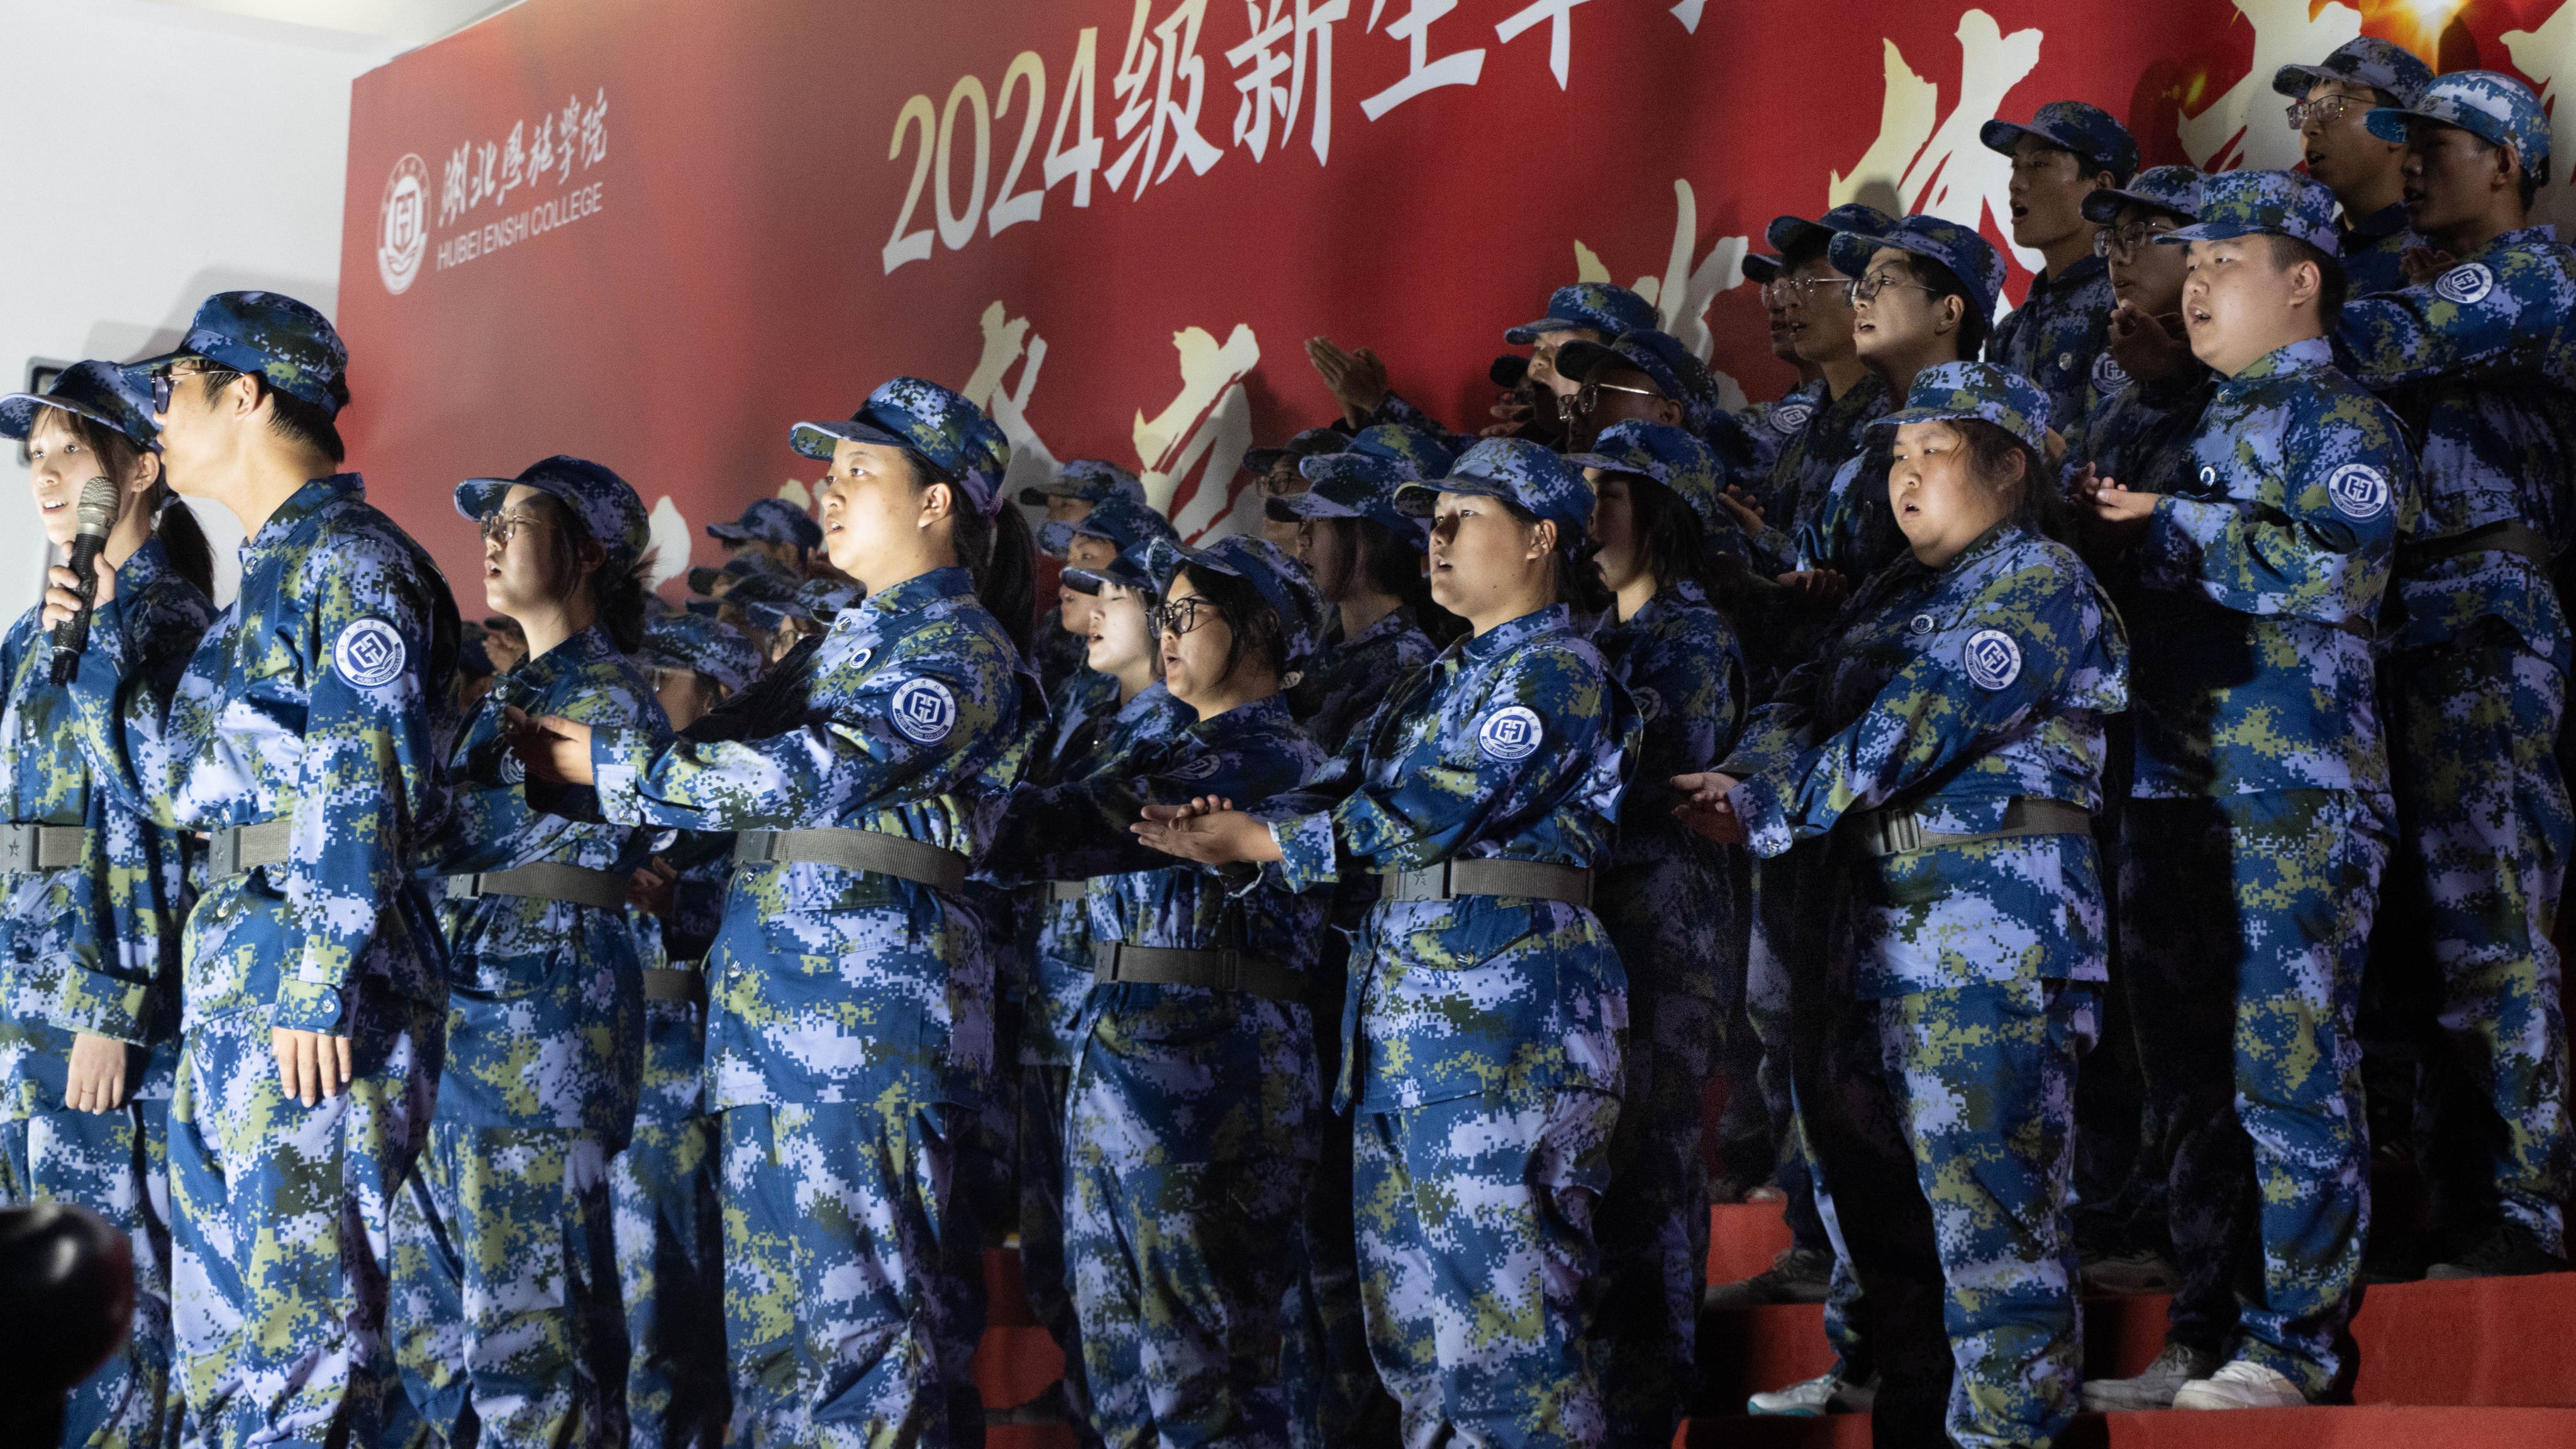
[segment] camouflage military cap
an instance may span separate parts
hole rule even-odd
[[[1349,445],[1351,434],[1340,429],[1327,426],[1301,430],[1281,446],[1249,449],[1243,456],[1243,467],[1257,475],[1266,475],[1284,460],[1343,450]]]
[[[1683,406],[1685,427],[1704,432],[1721,406],[1713,377],[1688,347],[1668,334],[1650,329],[1636,329],[1607,347],[1587,342],[1569,343],[1559,350],[1555,364],[1563,376],[1589,381],[1603,368],[1623,366],[1648,376],[1662,396]]]
[[[1681,497],[1710,529],[1721,527],[1721,471],[1716,455],[1702,439],[1676,427],[1640,420],[1624,420],[1604,429],[1588,452],[1567,457],[1568,465],[1643,476],[1670,489]]]
[[[271,386],[333,415],[348,402],[346,348],[330,322],[311,306],[283,294],[261,291],[215,293],[201,304],[178,350],[131,365],[144,374],[162,371],[185,357],[201,358],[237,372],[259,375]]]
[[[839,440],[887,445],[906,449],[927,463],[938,481],[952,482],[964,490],[971,507],[988,515],[1002,506],[1001,482],[1009,463],[1010,445],[1002,430],[971,402],[947,388],[918,378],[898,377],[879,386],[849,420],[841,422],[800,422],[791,429],[791,444],[803,455],[829,461]]]
[[[1082,594],[1097,595],[1104,584],[1114,584],[1120,587],[1152,594],[1157,591],[1148,556],[1155,543],[1166,541],[1159,536],[1142,540],[1131,546],[1122,547],[1110,564],[1098,569],[1068,568],[1061,573],[1061,586]]]
[[[472,478],[459,482],[454,491],[455,507],[464,518],[480,522],[498,511],[512,486],[525,486],[559,500],[578,518],[591,539],[604,546],[610,572],[622,572],[640,558],[650,543],[649,519],[635,491],[617,474],[601,464],[559,454],[531,465],[514,479]]]
[[[57,409],[105,426],[141,448],[157,448],[158,430],[152,419],[148,389],[131,373],[111,362],[89,359],[62,371],[43,394],[20,393],[0,397],[0,437],[24,441],[30,436],[39,409]]]
[[[1324,518],[1355,518],[1377,523],[1420,550],[1428,546],[1421,520],[1397,507],[1396,491],[1406,484],[1419,481],[1425,475],[1408,463],[1355,451],[1309,457],[1299,467],[1311,485],[1306,492],[1267,499],[1264,509],[1269,517],[1283,521]]]
[[[1513,345],[1529,345],[1545,332],[1590,329],[1613,339],[1634,328],[1657,326],[1656,308],[1634,291],[1613,284],[1588,282],[1561,287],[1552,292],[1546,316],[1506,331],[1504,340]]]
[[[747,603],[747,614],[757,627],[774,631],[788,620],[829,623],[844,609],[858,603],[864,592],[854,583],[838,579],[810,579],[801,584],[788,598],[781,600],[757,599]]]
[[[770,497],[755,500],[735,522],[710,524],[704,529],[708,536],[724,542],[737,544],[754,541],[810,548],[820,547],[823,537],[821,528],[804,510],[785,498]]]
[[[1424,518],[1435,514],[1440,494],[1499,497],[1538,520],[1556,522],[1562,544],[1584,536],[1596,500],[1589,484],[1563,457],[1539,445],[1520,439],[1488,438],[1466,449],[1444,478],[1405,485],[1397,491],[1398,506],[1411,515]]]
[[[762,664],[759,649],[740,630],[700,613],[680,612],[648,619],[637,660],[647,668],[694,670],[734,693],[746,687],[759,672]]]
[[[1979,316],[1991,319],[2005,278],[2001,254],[1975,229],[1924,213],[1906,216],[1875,237],[1852,232],[1838,233],[1831,245],[1830,256],[1835,269],[1856,278],[1865,273],[1874,251],[1889,246],[1931,260],[1948,270],[1968,290],[1970,309]]]
[[[2081,209],[2085,219],[2098,225],[2114,224],[2124,206],[2135,206],[2170,214],[2187,223],[2196,219],[2203,176],[2197,168],[2183,165],[2156,166],[2139,173],[2124,189],[2098,188],[2084,198]]]
[[[2223,240],[2257,234],[2285,235],[2310,243],[2330,255],[2338,255],[2337,204],[2329,188],[2305,174],[2287,171],[2246,170],[2220,173],[2203,178],[2196,222],[2157,238],[2168,244]]]
[[[1905,407],[1872,421],[1870,429],[1891,429],[1907,424],[1940,421],[1978,420],[1996,425],[2044,455],[2049,421],[2049,397],[2022,375],[1994,364],[1974,361],[1953,361],[1925,369],[1914,378]]]
[[[1134,473],[1113,463],[1098,459],[1074,459],[1063,464],[1054,479],[1021,489],[1019,502],[1033,507],[1042,506],[1051,498],[1066,498],[1098,503],[1114,496],[1129,498],[1141,504],[1146,501],[1143,485]]]
[[[742,554],[720,566],[702,566],[689,569],[685,581],[693,594],[711,596],[718,581],[727,581],[736,589],[755,576],[776,579],[781,587],[776,593],[792,592],[799,580],[788,572],[784,566],[764,555]]]
[[[1168,519],[1139,499],[1112,497],[1098,503],[1089,515],[1072,526],[1073,534],[1104,539],[1124,550],[1132,546],[1140,546],[1157,538],[1176,538],[1177,534]]]
[[[1777,278],[1783,268],[1783,259],[1776,254],[1764,253],[1749,253],[1741,260],[1741,270],[1746,279],[1758,286],[1768,286]]]
[[[1319,643],[1324,611],[1322,599],[1304,568],[1276,544],[1250,535],[1229,535],[1197,550],[1173,540],[1157,540],[1148,547],[1145,564],[1158,592],[1168,597],[1172,583],[1186,565],[1195,565],[1247,581],[1277,617],[1284,638],[1284,669],[1299,672],[1310,665]]]
[[[1395,424],[1378,424],[1363,429],[1349,440],[1348,451],[1410,465],[1417,477],[1439,477],[1454,463],[1456,454],[1446,443],[1421,429]]]
[[[2021,138],[2029,135],[2078,155],[2090,169],[2111,172],[2116,184],[2125,185],[2137,170],[2139,154],[2136,142],[2128,130],[2106,110],[2079,101],[2065,100],[2044,103],[2027,125],[1996,120],[1985,123],[1979,131],[1980,140],[1988,149],[2010,156]]]
[[[2405,142],[2412,124],[2428,122],[2465,130],[2494,146],[2513,145],[2527,173],[2540,185],[2548,181],[2550,157],[2550,120],[2536,96],[2518,80],[2494,71],[2468,70],[2438,76],[2406,107],[2373,109],[2364,119],[2371,133],[2384,141]]]
[[[1804,245],[1829,246],[1833,236],[1848,231],[1871,235],[1883,234],[1894,222],[1894,218],[1878,208],[1861,203],[1844,203],[1812,220],[1789,215],[1776,216],[1766,228],[1766,241],[1784,253]]]
[[[2318,65],[2282,65],[2275,73],[2272,83],[2277,94],[2302,98],[2317,81],[2340,81],[2369,87],[2395,96],[2401,104],[2410,104],[2434,79],[2431,67],[2411,52],[2379,37],[2363,36],[2344,43]]]

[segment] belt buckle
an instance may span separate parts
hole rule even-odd
[[[240,851],[241,833],[239,827],[224,827],[213,832],[208,839],[208,868],[210,879],[221,880],[240,874]]]
[[[1879,827],[1880,840],[1885,854],[1912,852],[1924,847],[1924,833],[1919,817],[1913,811],[1892,811],[1882,815]]]
[[[0,870],[15,871],[33,871],[36,867],[40,852],[35,848],[38,826],[12,824],[0,833]]]

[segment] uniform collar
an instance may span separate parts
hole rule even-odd
[[[605,659],[616,657],[617,652],[603,629],[595,624],[576,633],[545,654],[523,660],[509,672],[510,678],[539,690],[550,686],[569,673]]]
[[[361,474],[341,473],[308,481],[275,510],[256,533],[242,544],[242,557],[246,559],[283,541],[305,520],[341,498],[364,499],[364,486]]]
[[[859,609],[843,611],[836,619],[852,619],[864,614],[891,615],[917,612],[941,601],[972,596],[974,592],[972,576],[965,568],[953,566],[931,570],[869,595]]]
[[[2347,213],[2342,220],[2342,250],[2347,253],[2369,246],[2405,231],[2409,225],[2409,217],[2402,201],[2388,205],[2356,220]]]
[[[1397,636],[1414,628],[1415,623],[1410,605],[1399,604],[1397,608],[1382,616],[1357,636],[1340,641],[1340,648],[1349,649],[1380,638]]]
[[[2333,343],[2325,337],[2312,337],[2293,342],[2264,355],[2234,377],[2223,380],[2222,386],[2229,384],[2252,384],[2277,376],[2295,374],[2331,364],[2333,360]]]
[[[1515,649],[1541,634],[1565,630],[1569,625],[1571,611],[1567,605],[1560,603],[1547,606],[1497,626],[1483,634],[1466,636],[1455,646],[1464,658],[1481,662]]]
[[[2510,230],[2497,236],[2479,255],[2514,247],[2530,248],[2552,246],[2556,241],[2556,230],[2554,225],[2543,223]]]
[[[2073,289],[2098,276],[2107,276],[2107,262],[2099,255],[2087,253],[2060,276],[2043,271],[2034,278],[2031,291],[2055,293]]]
[[[1122,724],[1138,718],[1150,711],[1166,706],[1171,699],[1166,685],[1157,679],[1119,707],[1112,718]]]
[[[1294,724],[1284,693],[1274,693],[1209,719],[1194,721],[1188,732],[1208,743],[1221,744],[1229,738],[1251,733],[1272,732]]]

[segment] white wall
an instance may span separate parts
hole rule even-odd
[[[0,0],[0,207],[0,392],[20,390],[29,359],[131,358],[173,346],[198,301],[212,291],[255,286],[289,292],[332,314],[336,303],[350,82],[400,49],[398,41],[142,0]],[[38,596],[43,544],[13,447],[0,474],[0,626]],[[219,509],[203,510],[227,598],[239,528]]]

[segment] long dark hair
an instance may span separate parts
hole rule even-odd
[[[1962,303],[1962,318],[1957,337],[1958,355],[1961,360],[1974,360],[1980,356],[1992,328],[1991,312],[1980,314],[1976,301],[1960,278],[1947,265],[1919,253],[1899,251],[1904,264],[1914,282],[1930,289],[1931,300],[1935,303],[1945,297],[1958,297]]]
[[[595,620],[621,653],[632,654],[641,647],[647,616],[646,576],[654,558],[650,550],[620,571],[604,563],[588,575]],[[528,505],[550,524],[539,574],[550,595],[566,597],[580,578],[580,556],[584,544],[595,542],[580,516],[552,494],[540,494]]]
[[[1287,671],[1286,642],[1282,621],[1249,580],[1193,563],[1184,566],[1184,575],[1201,596],[1208,600],[1229,628],[1230,642],[1221,683],[1230,682],[1247,654],[1284,684]]]
[[[173,571],[210,598],[213,592],[213,560],[210,546],[191,508],[171,492],[165,470],[139,504],[154,511],[154,535],[160,539]],[[75,441],[89,450],[109,476],[120,480],[132,475],[145,451],[123,433],[86,416],[54,407],[47,410],[70,431]]]
[[[1359,582],[1372,591],[1392,596],[1413,613],[1414,623],[1442,647],[1466,631],[1466,622],[1438,606],[1432,599],[1422,551],[1374,519],[1337,517],[1309,520],[1308,527],[1333,529],[1342,541],[1340,556]],[[1328,602],[1339,603],[1328,596],[1347,586],[1349,578],[1332,580],[1333,588],[1327,590]]]
[[[993,514],[976,509],[961,483],[923,456],[907,448],[917,491],[940,482],[951,487],[952,543],[960,564],[970,572],[976,596],[1001,625],[1022,657],[1030,657],[1037,601],[1033,539],[1024,514],[1007,499]]]
[[[1954,419],[1951,424],[1961,436],[1970,469],[1982,484],[2000,490],[2013,486],[2013,459],[2020,457],[2019,497],[2009,518],[2036,533],[2065,542],[2070,536],[2070,508],[2060,489],[2051,485],[2038,453],[2019,438],[1998,425],[1979,419]]]
[[[1558,541],[1553,558],[1556,600],[1579,614],[1599,614],[1613,607],[1616,598],[1601,575],[1597,559],[1599,546],[1586,530],[1558,523]],[[1508,514],[1526,527],[1536,527],[1542,520],[1510,499],[1496,497]]]

